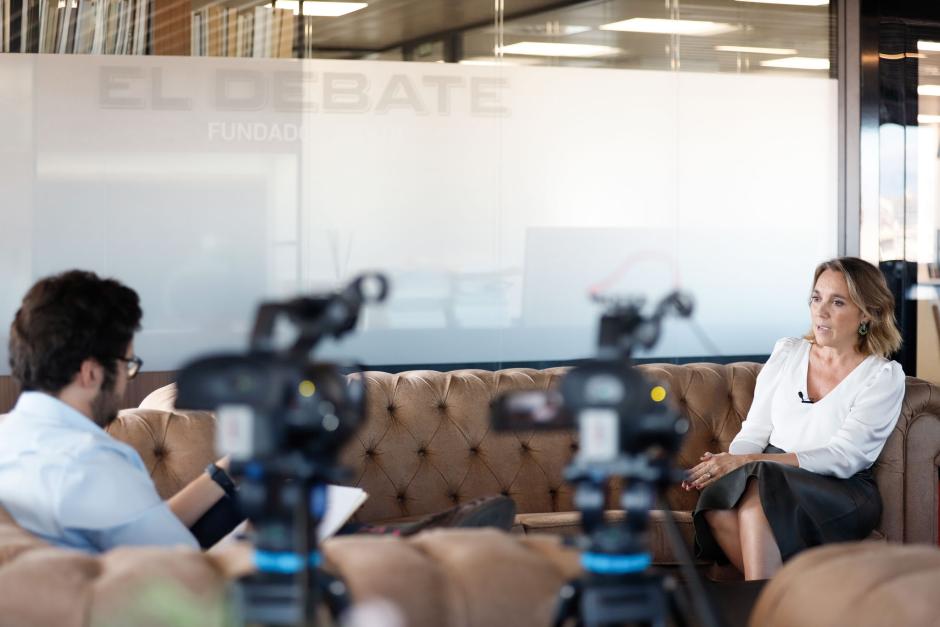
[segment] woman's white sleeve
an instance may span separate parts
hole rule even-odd
[[[793,338],[784,338],[777,342],[771,355],[758,375],[752,403],[741,429],[729,446],[729,452],[733,454],[745,454],[762,453],[767,445],[772,431],[771,410],[771,402],[787,359],[800,340]]]
[[[832,475],[841,478],[847,478],[872,465],[877,459],[887,439],[893,430],[899,417],[905,390],[905,376],[900,364],[890,361],[866,383],[866,387],[858,396],[839,429],[823,447],[796,453],[800,467],[819,474]]]

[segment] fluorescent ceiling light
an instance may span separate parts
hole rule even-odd
[[[794,55],[798,53],[797,49],[778,48],[748,47],[750,46],[728,46],[720,45],[713,48],[717,51],[726,52],[763,54],[784,55]]]
[[[761,61],[760,65],[768,67],[796,69],[817,70],[828,70],[830,67],[829,59],[823,58],[801,57],[788,57],[784,58],[765,61]]]
[[[305,16],[334,17],[342,16],[367,7],[369,3],[363,2],[347,2],[333,1],[305,0],[303,4],[303,12]],[[295,16],[299,14],[299,0],[276,0],[274,4],[275,8],[292,10]]]
[[[919,124],[940,124],[940,115],[919,114],[917,119]]]
[[[735,0],[741,2],[761,3],[768,4],[788,5],[807,6],[821,6],[829,4],[829,0]]]
[[[633,18],[603,25],[599,29],[606,30],[629,32],[671,34],[699,36],[707,36],[725,33],[737,30],[737,26],[731,24],[715,22],[672,19]]]
[[[528,65],[538,64],[540,61],[536,59],[520,58],[515,58],[509,59],[489,57],[471,57],[458,61],[458,64],[472,66]]]
[[[918,50],[929,51],[937,52],[940,51],[940,42],[924,40],[919,40],[917,43]]]
[[[595,57],[616,55],[622,52],[619,48],[599,45],[539,42],[524,41],[501,47],[500,51],[504,54],[557,57]]]
[[[924,84],[918,86],[917,91],[919,96],[940,96],[940,85],[930,84]]]
[[[517,35],[521,37],[530,36],[567,36],[574,35],[590,31],[592,28],[588,26],[580,25],[561,24],[557,22],[538,23],[506,24],[503,28],[503,33],[511,35]],[[491,32],[495,29],[491,29],[486,32]]]

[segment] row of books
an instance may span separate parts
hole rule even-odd
[[[191,48],[193,56],[262,57],[272,57],[289,58],[293,56],[294,33],[296,28],[293,12],[288,9],[274,9],[267,5],[241,11],[214,5],[192,13]]]
[[[92,54],[148,54],[149,21],[152,0],[0,0],[0,52],[65,53]]]

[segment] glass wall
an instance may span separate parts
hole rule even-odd
[[[0,328],[4,334],[22,293],[40,276],[77,266],[117,277],[141,292],[146,317],[136,348],[151,370],[172,370],[202,351],[243,347],[257,302],[335,286],[364,270],[381,269],[392,277],[392,299],[366,313],[355,336],[322,352],[389,367],[460,364],[554,363],[591,356],[599,310],[589,292],[655,298],[678,286],[690,291],[698,303],[694,323],[672,322],[651,357],[766,356],[777,337],[804,332],[810,275],[817,261],[837,254],[837,98],[831,6],[757,2],[595,1],[564,5],[544,0],[506,0],[494,14],[493,3],[474,0],[375,2],[336,17],[307,14],[326,9],[316,2],[251,6],[131,0],[64,3],[32,32],[30,0],[22,0],[17,49],[74,52],[70,54],[0,53],[0,186],[4,191],[0,237]],[[58,27],[85,17],[81,38]],[[157,3],[135,22],[137,2]],[[11,51],[8,26],[0,40]]]

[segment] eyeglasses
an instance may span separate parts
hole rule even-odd
[[[135,378],[143,364],[143,360],[134,354],[131,358],[119,357],[115,358],[126,363],[127,371],[127,377],[129,380]]]

